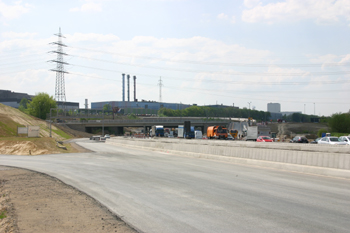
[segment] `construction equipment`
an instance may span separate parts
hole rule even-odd
[[[237,139],[238,134],[238,130],[235,130],[231,129],[230,131],[230,135],[235,139]]]
[[[222,126],[209,126],[207,129],[207,138],[210,139],[227,139],[228,135],[228,132],[226,127]]]

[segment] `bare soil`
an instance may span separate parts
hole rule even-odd
[[[64,144],[65,149],[58,147],[59,143],[58,145],[54,138],[31,138],[9,137],[4,138],[0,138],[0,154],[15,155],[34,155],[51,154],[66,153],[70,153],[85,152],[78,149],[75,145],[73,146],[69,143]]]
[[[269,127],[270,127],[272,132],[277,132],[278,137],[282,138],[282,137],[286,136],[286,138],[291,138],[297,135],[301,135],[303,136],[310,135],[314,135],[315,139],[316,138],[317,132],[321,129],[328,129],[327,125],[323,123],[291,123],[287,122],[289,123],[278,123],[270,124]]]
[[[27,170],[0,166],[0,233],[36,233],[49,232],[53,233],[70,232],[83,232],[87,233],[104,232],[115,232],[129,233],[137,232],[106,208],[92,198],[52,177],[39,173]]]

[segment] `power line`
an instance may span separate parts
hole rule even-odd
[[[266,81],[259,81],[258,85],[299,85],[308,84],[311,82],[295,82],[295,81],[279,83],[278,82]],[[219,79],[211,80],[207,79],[203,79],[200,81],[209,82],[221,83],[232,84],[247,84],[252,85],[251,81],[231,81]],[[122,73],[121,71],[117,70],[99,68],[88,66],[77,65],[71,64],[74,68],[74,66],[79,67],[104,71],[116,73]],[[344,79],[340,80],[330,81],[323,81],[322,84],[333,84],[346,83],[350,83],[350,80]],[[184,78],[170,77],[164,76],[162,77],[168,78],[172,80],[184,80],[188,81],[188,78]],[[154,75],[150,75],[138,73],[134,75],[143,76],[154,77],[154,78],[159,76]]]
[[[212,74],[229,75],[236,76],[262,76],[266,77],[275,76],[285,77],[304,76],[313,76],[334,75],[345,75],[350,74],[350,71],[346,71],[324,72],[311,72],[289,73],[283,73],[251,72],[235,72],[225,71],[227,72],[219,71],[205,71],[201,70],[183,69],[179,69],[166,67],[148,66],[137,64],[133,64],[122,62],[109,61],[107,60],[91,58],[81,56],[71,55],[71,56],[90,59],[91,60],[95,60],[100,61],[117,64],[140,67],[150,69],[168,70],[172,71],[185,72],[199,73]]]
[[[326,63],[304,64],[259,64],[241,63],[237,63],[215,62],[210,62],[200,61],[173,59],[162,58],[158,58],[146,56],[131,55],[111,52],[91,49],[79,47],[75,47],[69,46],[72,48],[80,49],[90,51],[101,53],[108,54],[116,55],[125,57],[136,58],[151,60],[162,61],[178,63],[194,64],[207,65],[232,66],[230,67],[268,67],[272,66],[285,67],[325,67],[325,66],[329,67],[350,66],[350,62],[344,63]]]

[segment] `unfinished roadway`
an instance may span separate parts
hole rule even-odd
[[[96,152],[89,153],[29,156],[0,156],[0,164],[25,168],[48,174],[88,194],[107,207],[140,232],[347,232],[350,228],[350,181],[347,177],[349,170],[349,147],[323,147],[294,145],[279,143],[269,145],[254,143],[217,141],[213,142],[202,140],[168,140],[115,138],[105,143],[95,143],[85,139],[77,140],[78,144]],[[322,169],[323,173],[312,172],[306,168]],[[279,155],[281,161],[272,161]],[[297,166],[307,169],[295,170]],[[305,160],[303,154],[308,154]]]

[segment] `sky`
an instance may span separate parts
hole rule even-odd
[[[328,116],[337,113],[349,112],[350,106],[350,0],[160,0],[65,0],[55,1],[33,0],[24,1],[0,0],[0,89],[32,94],[43,92],[55,97],[56,73],[50,69],[56,69],[56,62],[49,62],[57,59],[57,45],[51,43],[59,41],[56,35],[61,29],[64,54],[65,70],[65,92],[67,101],[80,103],[80,107],[84,108],[85,98],[90,102],[122,101],[122,73],[136,76],[137,99],[175,103],[206,105],[220,104],[266,111],[268,103],[281,103],[281,111],[299,111],[303,113]],[[131,77],[130,82],[130,100],[133,101],[133,81]]]

